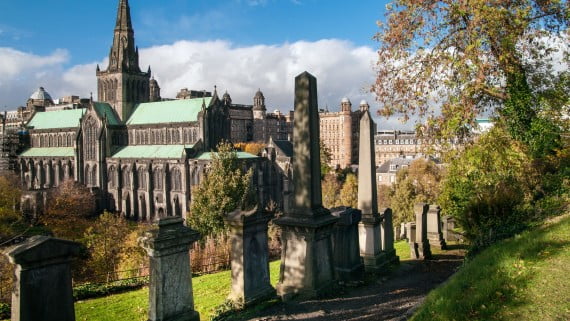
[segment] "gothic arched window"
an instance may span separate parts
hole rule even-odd
[[[162,170],[158,168],[153,171],[153,182],[155,190],[161,190],[163,187],[163,177]]]
[[[86,160],[96,160],[97,154],[97,125],[94,119],[90,117],[85,123],[84,138],[84,156]]]
[[[174,168],[171,175],[172,177],[173,190],[177,191],[181,191],[182,189],[182,179],[180,170],[178,168]]]
[[[131,186],[130,172],[128,168],[129,167],[124,167],[122,172],[123,174],[123,186],[126,188],[130,188]]]
[[[113,166],[112,165],[109,169],[108,173],[109,183],[109,187],[112,188],[116,188],[117,186],[117,175],[116,168]]]
[[[146,189],[147,184],[146,179],[146,174],[143,167],[140,167],[138,170],[138,181],[139,189]]]

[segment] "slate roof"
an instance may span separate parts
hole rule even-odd
[[[207,106],[211,103],[212,97],[206,97],[204,98],[200,98],[177,100],[157,102],[139,104],[131,116],[125,124],[129,125],[158,124],[161,123],[171,123],[192,122],[197,121],[198,114],[201,110],[203,103]]]
[[[277,148],[279,148],[284,154],[284,156],[291,157],[293,157],[293,144],[291,141],[285,140],[273,140],[273,142]]]
[[[78,128],[80,119],[85,112],[85,109],[71,109],[69,110],[61,110],[45,112],[39,112],[35,113],[32,119],[28,122],[27,127],[34,127],[34,129],[49,129],[72,128]]]
[[[40,148],[37,147],[33,148],[29,148],[19,155],[22,157],[74,157],[75,153],[73,147],[44,147]]]
[[[120,149],[113,154],[110,158],[118,158],[151,159],[179,159],[183,157],[185,150],[193,147],[195,145],[138,145],[134,146],[126,146]]]

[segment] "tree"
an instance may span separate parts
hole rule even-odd
[[[40,222],[50,229],[55,236],[58,237],[73,240],[80,240],[83,236],[89,224],[88,218],[94,215],[96,210],[96,198],[88,188],[71,180],[66,180],[59,186],[48,194],[46,207],[44,214],[40,216]]]
[[[378,200],[378,208],[386,208],[391,207],[391,200],[392,190],[390,186],[384,185],[379,185],[377,190]]]
[[[321,179],[324,179],[325,177],[332,169],[329,164],[332,158],[332,155],[328,147],[321,141],[320,144],[320,161],[321,175]]]
[[[531,206],[532,202],[537,198],[536,189],[540,184],[540,176],[535,164],[527,153],[524,145],[512,139],[504,129],[496,126],[489,132],[481,136],[475,144],[467,149],[462,155],[451,162],[446,177],[442,183],[442,190],[439,200],[444,215],[450,215],[456,218],[465,232],[465,236],[477,246],[485,245],[519,230],[535,215],[535,211]]]
[[[235,148],[254,155],[260,155],[264,148],[265,148],[266,144],[259,142],[249,142],[245,143],[241,142],[243,143],[238,143],[234,145]]]
[[[129,222],[122,218],[114,214],[105,211],[102,215],[97,218],[85,232],[84,237],[84,241],[89,252],[89,258],[86,265],[89,267],[90,272],[97,274],[111,273],[117,271],[120,261],[120,255],[126,238],[130,231]],[[108,279],[100,281],[109,281]]]
[[[15,175],[5,174],[0,177],[0,244],[7,240],[12,238],[24,232],[28,226],[22,215],[17,208],[19,204],[22,192],[20,188],[19,189],[18,179]]]
[[[238,208],[243,208],[250,205],[253,201],[253,196],[251,188],[251,181],[253,173],[251,169],[244,173],[241,169],[241,164],[237,157],[237,153],[228,142],[223,142],[218,145],[218,152],[212,154],[212,161],[206,174],[199,186],[192,191],[193,197],[189,219],[190,225],[194,228],[201,232],[203,236],[213,236],[225,230],[224,216],[228,213]]]
[[[326,174],[324,179],[321,183],[322,187],[322,196],[323,206],[330,209],[336,207],[339,201],[339,195],[341,187],[339,182],[337,179],[336,175]]]
[[[501,120],[512,137],[529,145],[536,155],[549,151],[558,144],[542,144],[559,140],[557,127],[550,124],[550,118],[543,117],[545,109],[560,114],[562,107],[568,104],[569,84],[567,66],[560,72],[551,65],[557,43],[567,44],[569,33],[570,6],[567,0],[539,0],[503,1],[474,0],[470,1],[447,0],[411,1],[407,0],[395,0],[387,9],[387,20],[385,24],[379,23],[380,30],[375,37],[380,43],[378,61],[376,67],[377,77],[372,89],[382,107],[380,114],[387,115],[401,113],[407,120],[413,113],[428,119],[423,133],[449,137],[466,134],[467,130],[475,125],[475,117],[495,107]],[[564,93],[562,99],[556,99],[551,95],[553,87],[557,93]],[[561,45],[562,57],[568,56],[568,46]],[[441,113],[435,113],[434,105],[441,106]]]
[[[391,192],[390,203],[394,212],[395,223],[409,222],[414,220],[414,205],[419,202],[434,203],[439,195],[439,186],[442,176],[442,171],[433,161],[420,158],[413,161],[408,168],[400,169],[397,174],[396,181]]]
[[[352,174],[348,174],[340,192],[340,205],[356,208],[358,207],[358,183],[356,175]]]

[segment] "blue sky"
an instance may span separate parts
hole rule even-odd
[[[293,77],[306,69],[315,75],[319,82],[319,105],[336,111],[342,97],[351,98],[355,109],[361,99],[369,100],[374,109],[373,96],[367,91],[374,79],[373,67],[377,44],[371,39],[377,30],[376,21],[384,18],[386,1],[360,0],[347,1],[327,0],[229,0],[217,1],[195,0],[129,0],[136,41],[141,51],[141,67],[144,71],[150,65],[161,87],[163,97],[173,97],[180,88],[204,89],[212,90],[215,84],[221,91],[228,90],[235,103],[250,104],[255,91],[259,88],[263,91],[270,109],[290,110],[293,102]],[[39,86],[44,86],[55,98],[73,94],[86,97],[96,90],[95,65],[105,66],[112,39],[118,0],[81,1],[75,0],[0,1],[0,110],[11,109],[24,104],[29,95]],[[382,128],[402,127],[397,122],[384,120]]]
[[[372,38],[376,30],[375,22],[383,17],[386,1],[360,0],[351,1],[321,0],[227,0],[223,1],[201,0],[131,0],[130,5],[137,43],[141,48],[171,43],[177,40],[228,40],[237,46],[264,44],[269,45],[302,40],[309,41],[334,38],[348,40],[357,45],[375,46]],[[0,45],[38,54],[48,54],[56,48],[67,48],[71,53],[70,64],[83,63],[99,59],[107,54],[116,14],[118,0],[87,1],[69,0],[0,1]]]

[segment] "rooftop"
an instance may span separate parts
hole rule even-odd
[[[212,97],[207,97],[203,98],[199,98],[165,101],[139,104],[131,116],[125,124],[129,125],[158,124],[161,123],[173,123],[192,122],[197,121],[199,112],[200,112],[204,103],[206,107],[212,102]]]

